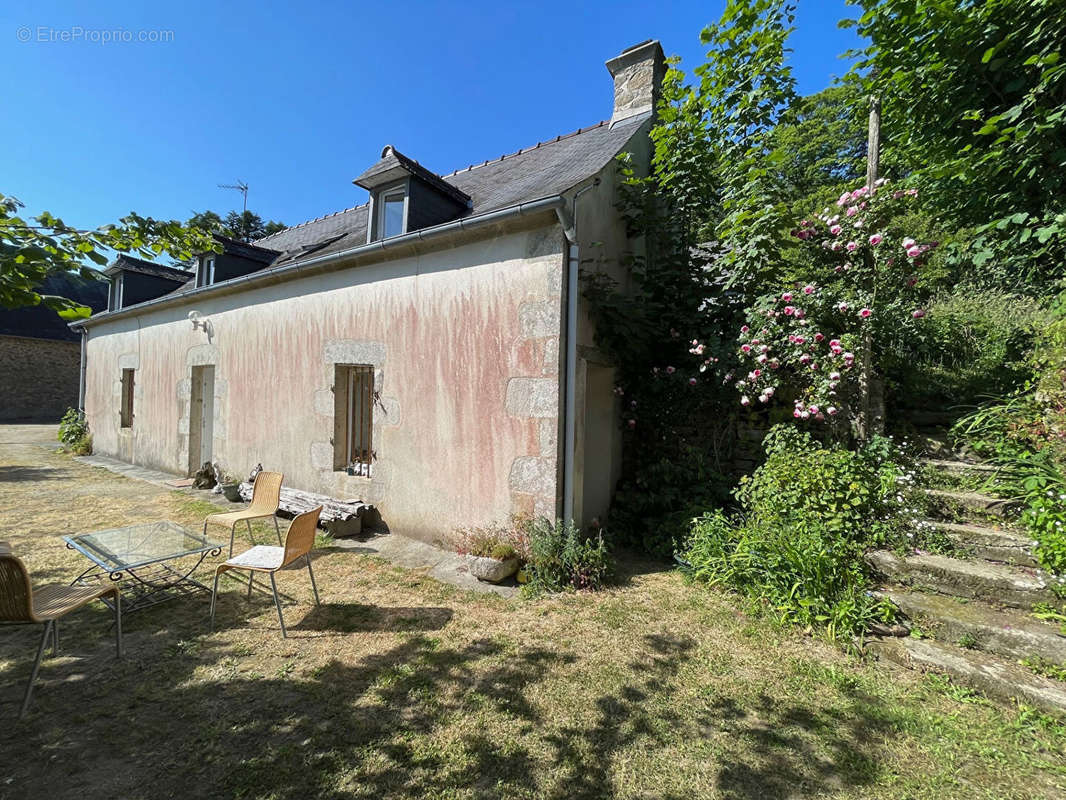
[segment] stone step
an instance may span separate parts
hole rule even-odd
[[[936,554],[919,554],[900,557],[891,551],[880,550],[867,553],[867,561],[871,566],[889,579],[900,584],[951,596],[983,600],[995,605],[1029,609],[1037,602],[1052,602],[1055,598],[1047,583],[1045,574],[1035,569],[983,561],[958,559]]]
[[[948,521],[955,521],[962,519],[973,521],[980,521],[990,517],[1006,519],[1015,516],[1016,502],[974,492],[927,489],[926,493],[930,500],[930,511],[935,517]]]
[[[951,459],[925,458],[919,461],[924,465],[937,470],[959,476],[979,474],[991,476],[997,472],[997,468],[991,464]]]
[[[1032,554],[1034,543],[1032,539],[1020,533],[1001,528],[975,524],[958,523],[930,520],[929,522],[948,537],[958,546],[974,556],[985,560],[1015,564],[1028,567],[1038,567],[1037,561]]]
[[[911,669],[944,674],[961,684],[1002,700],[1016,699],[1046,711],[1066,715],[1066,683],[1036,675],[1023,666],[978,651],[966,650],[939,642],[912,638],[892,638],[867,641],[867,650],[881,660]]]
[[[908,618],[911,625],[945,643],[959,644],[968,641],[970,647],[1005,657],[1014,661],[1035,656],[1059,664],[1066,664],[1066,635],[1061,635],[1059,627],[1036,620],[1023,611],[997,610],[977,601],[966,601],[946,596],[893,588],[879,594],[894,602]]]

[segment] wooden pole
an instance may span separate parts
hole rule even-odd
[[[860,376],[860,407],[857,433],[860,441],[867,442],[872,434],[883,431],[883,387],[873,372],[872,363],[872,326],[868,323],[863,336],[862,370]],[[868,142],[866,188],[872,193],[878,178],[879,168],[881,106],[879,97],[871,96],[868,129]],[[877,267],[870,251],[866,250],[864,256],[866,260],[867,274],[870,275],[871,309],[875,306],[876,281],[873,272]]]

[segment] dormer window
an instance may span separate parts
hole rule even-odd
[[[392,146],[386,146],[379,161],[355,179],[354,183],[370,192],[370,214],[367,229],[367,242],[391,238],[455,220],[467,213],[471,206],[470,197],[448,182],[397,151]]]
[[[215,281],[215,272],[216,258],[213,254],[203,257],[199,286],[206,286],[212,285]]]

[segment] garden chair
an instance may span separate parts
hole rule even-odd
[[[44,629],[19,714],[20,720],[26,715],[31,702],[33,689],[46,646],[51,638],[53,658],[59,652],[58,619],[75,610],[97,599],[113,595],[116,638],[116,657],[122,658],[121,596],[117,585],[111,583],[94,586],[80,587],[49,583],[34,590],[23,562],[15,556],[7,543],[0,542],[0,624],[44,624]]]
[[[215,608],[219,579],[224,572],[235,569],[249,571],[248,597],[251,597],[254,575],[257,571],[269,574],[272,589],[283,637],[288,638],[276,584],[275,573],[303,557],[309,573],[316,607],[320,604],[309,554],[313,546],[318,522],[322,507],[320,506],[293,518],[285,537],[284,545],[280,547],[261,545],[255,546],[234,558],[228,560],[217,567],[212,593],[210,612],[212,631],[214,627]]]
[[[276,515],[280,502],[280,494],[283,477],[282,473],[261,471],[256,475],[253,487],[253,495],[250,503],[243,511],[225,512],[209,515],[204,522],[203,535],[207,538],[207,528],[209,524],[219,525],[230,529],[230,539],[229,556],[232,558],[235,528],[240,521],[246,521],[249,538],[254,546],[250,522],[254,519],[271,518],[275,525],[279,543],[282,544],[280,529]]]

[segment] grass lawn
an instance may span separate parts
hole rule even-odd
[[[62,626],[61,657],[44,661],[31,715],[21,724],[14,719],[41,628],[2,628],[0,645],[0,798],[322,797],[541,798],[1048,798],[1066,795],[1066,727],[1033,711],[996,706],[942,681],[862,663],[818,640],[747,617],[734,597],[685,585],[677,573],[635,559],[623,561],[620,585],[606,592],[524,600],[469,593],[359,553],[326,548],[318,551],[314,569],[324,606],[314,610],[306,570],[279,574],[291,636],[282,640],[270,595],[258,591],[249,603],[235,581],[224,585],[216,633],[207,630],[207,595],[169,602],[127,618],[126,659],[115,661],[105,607],[80,610]],[[39,432],[0,426],[0,540],[10,540],[38,582],[70,580],[87,565],[58,538],[63,534],[166,517],[197,526],[208,506],[201,501],[85,466],[33,443]]]

